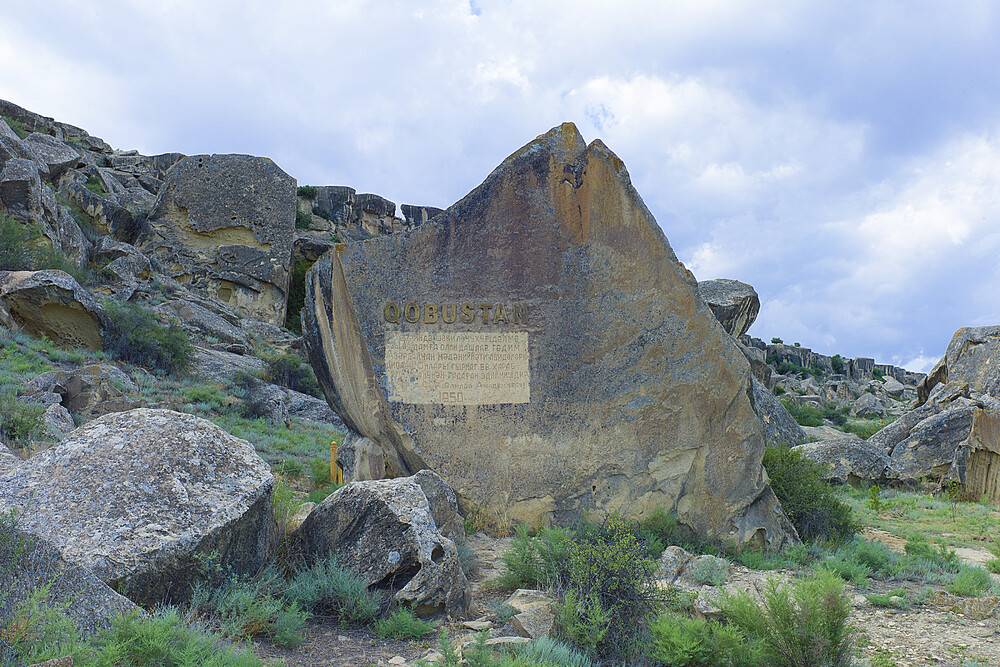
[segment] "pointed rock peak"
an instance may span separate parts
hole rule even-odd
[[[557,162],[566,163],[574,162],[577,158],[587,147],[585,140],[574,123],[570,122],[565,122],[538,136],[506,159],[503,164],[507,164],[529,155],[543,153],[552,154]]]

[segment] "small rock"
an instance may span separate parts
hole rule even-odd
[[[466,621],[463,623],[463,627],[475,631],[479,631],[492,629],[493,623],[487,620],[474,620],[472,621]]]
[[[388,665],[407,665],[407,660],[402,656],[398,656],[398,655],[388,660]]]
[[[530,642],[531,640],[525,637],[507,636],[499,637],[486,640],[485,645],[488,646],[509,646],[525,644]]]
[[[554,624],[554,601],[552,597],[541,591],[529,589],[519,589],[507,599],[506,604],[518,611],[510,620],[511,625],[521,636],[533,639],[551,634]]]
[[[659,565],[656,576],[669,582],[673,582],[692,558],[691,554],[679,546],[671,545],[666,548],[660,558]]]

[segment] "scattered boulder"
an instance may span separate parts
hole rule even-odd
[[[41,183],[35,163],[28,159],[22,158],[14,158],[4,162],[0,171],[0,203],[7,212],[23,217],[34,218],[39,214],[41,207]]]
[[[793,448],[802,453],[804,457],[826,466],[828,471],[824,479],[838,483],[881,482],[897,478],[897,473],[892,461],[884,451],[868,442],[854,435],[843,435],[841,437],[803,444]]]
[[[413,477],[350,483],[329,496],[312,510],[297,532],[297,544],[306,560],[316,560],[332,555],[363,578],[371,587],[389,592],[397,602],[413,607],[418,614],[425,615],[444,611],[452,615],[463,613],[470,602],[468,583],[461,567],[455,542],[442,535],[434,520],[432,508],[418,480]]]
[[[240,327],[240,319],[209,303],[185,299],[171,299],[156,306],[154,310],[170,319],[177,319],[183,328],[194,335],[224,344],[238,344],[245,347],[249,347],[249,340]]]
[[[421,470],[412,477],[420,485],[428,501],[435,523],[442,534],[457,544],[465,544],[466,538],[463,518],[460,514],[456,494],[439,475],[430,470]]]
[[[42,416],[42,422],[43,428],[47,436],[55,440],[60,440],[68,433],[76,427],[72,414],[62,404],[55,404],[47,407]]]
[[[698,291],[703,301],[708,305],[727,333],[737,338],[745,334],[755,320],[760,310],[760,300],[754,288],[749,284],[729,279],[716,279],[698,282]]]
[[[672,584],[678,577],[694,556],[681,547],[675,545],[667,546],[661,555],[656,574],[657,578]]]
[[[959,447],[967,439],[972,427],[973,415],[976,408],[965,399],[951,404],[944,409],[916,423],[906,434],[904,439],[892,448],[890,458],[899,471],[900,479],[914,481],[924,478],[940,478],[946,474],[951,467]]]
[[[888,377],[883,384],[884,391],[890,396],[897,399],[901,398],[905,392],[906,388],[903,384],[893,377]]]
[[[101,349],[105,317],[102,310],[89,293],[69,274],[56,270],[0,272],[0,304],[17,324],[35,337],[47,337],[58,345],[83,347],[95,350]]]
[[[109,363],[97,363],[70,370],[50,371],[30,380],[22,389],[21,394],[29,398],[38,397],[36,402],[46,403],[44,396],[54,394],[58,396],[61,407],[86,419],[112,412],[119,412],[133,407],[131,397],[140,390],[129,376],[116,366]]]
[[[944,356],[918,386],[918,402],[922,404],[928,400],[931,391],[939,384],[953,383],[966,384],[971,391],[1000,397],[1000,325],[980,327],[967,327],[957,330],[951,340]]]
[[[54,545],[46,540],[9,525],[2,525],[0,529],[0,589],[4,594],[0,596],[0,628],[7,626],[23,603],[38,589],[49,586],[44,602],[52,608],[62,608],[83,636],[89,636],[110,625],[112,620],[121,614],[143,613],[135,604],[118,593],[85,568],[68,562]]]
[[[247,355],[241,355],[224,351],[194,346],[192,358],[192,373],[205,379],[227,385],[238,373],[244,372],[256,375],[264,371],[266,364],[261,359]]]
[[[287,408],[289,416],[327,424],[343,429],[343,423],[339,416],[329,406],[325,401],[297,391],[286,389]]]
[[[199,572],[199,561],[211,557],[225,571],[235,574],[254,574],[270,560],[275,544],[275,526],[271,508],[272,475],[248,442],[233,437],[205,419],[166,410],[138,409],[105,415],[73,431],[62,443],[35,455],[0,479],[0,511],[17,510],[23,529],[52,543],[67,561],[91,570],[102,580],[137,603],[148,605],[185,601]]]
[[[142,251],[159,262],[169,275],[203,296],[224,303],[242,314],[276,324],[284,323],[296,207],[295,181],[269,159],[242,155],[202,155],[183,158],[169,169],[139,245]]]
[[[748,396],[749,364],[698,295],[696,282],[675,256],[661,230],[633,188],[621,160],[599,141],[586,145],[573,124],[563,124],[511,155],[484,183],[451,208],[410,232],[348,244],[318,261],[308,273],[303,340],[327,398],[349,428],[383,449],[390,475],[406,475],[427,467],[440,473],[466,505],[536,525],[572,519],[590,511],[622,509],[637,515],[661,506],[677,512],[681,521],[702,534],[777,547],[795,536],[760,466],[764,437]],[[455,372],[439,378],[419,364],[418,348],[456,355]]]
[[[548,594],[540,590],[524,589],[519,589],[506,599],[506,604],[517,612],[510,618],[510,623],[520,636],[532,639],[550,635],[553,630],[555,622],[555,600]]]
[[[852,415],[863,418],[877,418],[884,417],[886,413],[885,407],[874,394],[865,392],[860,395],[853,403],[850,410]]]

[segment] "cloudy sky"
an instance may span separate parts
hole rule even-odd
[[[84,128],[119,148],[190,153],[237,152],[270,156],[301,183],[350,185],[397,201],[445,207],[477,185],[505,155],[562,120],[574,121],[588,140],[600,137],[623,158],[636,185],[678,254],[699,278],[734,277],[754,284],[763,299],[762,313],[751,332],[766,339],[777,335],[827,353],[868,356],[922,370],[937,358],[958,326],[1000,323],[1000,10],[992,3],[870,2],[560,2],[471,0],[430,2],[80,1],[47,0],[6,6],[0,30],[0,97]]]

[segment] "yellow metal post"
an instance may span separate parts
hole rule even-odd
[[[330,478],[333,483],[340,484],[344,483],[343,467],[338,463],[337,458],[338,446],[336,441],[331,441],[330,446]]]

